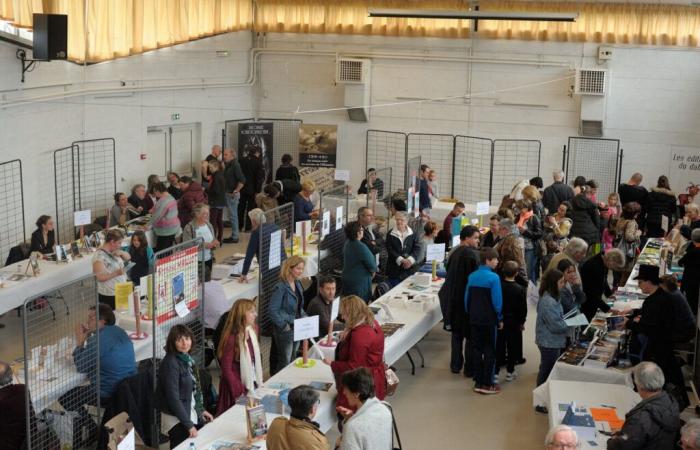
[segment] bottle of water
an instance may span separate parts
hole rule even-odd
[[[189,445],[189,450],[196,450],[196,447],[194,442],[190,442]]]

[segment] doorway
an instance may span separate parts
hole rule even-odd
[[[184,124],[159,126],[152,126],[147,128],[146,166],[149,174],[158,174],[163,180],[168,172],[174,172],[181,176],[195,176],[197,172],[201,151],[200,147],[201,123]]]

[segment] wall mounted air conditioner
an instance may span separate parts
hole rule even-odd
[[[336,83],[345,85],[344,104],[347,110],[350,121],[363,122],[368,122],[370,113],[370,87],[371,61],[367,59],[341,58],[337,60],[336,69]]]
[[[598,137],[602,137],[604,133],[604,123],[606,108],[606,97],[609,81],[609,72],[605,69],[592,69],[582,68],[576,69],[575,86],[574,93],[580,96],[580,111],[579,134],[583,136]]]

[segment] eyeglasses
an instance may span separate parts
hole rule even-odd
[[[575,444],[555,443],[551,443],[553,444],[549,444],[548,448],[551,450],[576,450],[580,448],[580,444]]]

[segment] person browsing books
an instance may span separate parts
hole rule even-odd
[[[105,232],[105,241],[95,253],[92,262],[92,268],[97,282],[99,302],[104,303],[115,309],[115,290],[116,284],[126,282],[126,272],[124,266],[124,261],[130,261],[131,257],[129,253],[121,250],[121,243],[124,237],[122,231],[118,229],[110,229]]]
[[[320,400],[319,392],[307,385],[301,385],[289,390],[288,401],[291,411],[289,419],[283,416],[275,418],[269,427],[266,442],[267,450],[325,450],[329,449],[329,443],[325,435],[320,431],[318,423],[312,420],[316,416]]]

